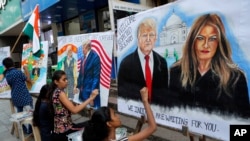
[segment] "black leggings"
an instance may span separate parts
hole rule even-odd
[[[87,124],[87,122],[81,122],[83,123],[73,124],[72,129],[69,130],[63,133],[53,133],[53,141],[68,141],[68,139],[67,135],[74,132],[78,131],[82,128],[84,128]]]

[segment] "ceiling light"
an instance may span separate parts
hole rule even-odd
[[[72,11],[76,9],[77,8],[71,8],[73,7],[67,9],[71,11]]]
[[[59,5],[55,8],[61,9],[63,7]]]
[[[86,0],[89,2],[94,2],[96,0]]]

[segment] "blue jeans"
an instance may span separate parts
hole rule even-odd
[[[18,112],[23,112],[23,106],[16,106],[17,112],[20,113]]]

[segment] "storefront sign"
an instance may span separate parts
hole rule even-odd
[[[0,9],[3,9],[4,11],[5,7],[3,7],[7,4],[7,0],[0,0]]]
[[[7,31],[16,25],[22,22],[23,21],[21,15],[21,1],[17,0],[0,0],[0,35]]]

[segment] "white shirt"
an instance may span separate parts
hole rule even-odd
[[[86,55],[85,57],[84,55],[84,59],[86,59],[88,56],[91,50],[89,50]]]
[[[139,48],[139,46],[137,50],[139,57],[140,63],[143,71],[144,77],[146,80],[145,75],[145,67],[146,61],[145,56],[141,51]],[[151,75],[153,79],[153,70],[154,60],[152,50],[149,55],[149,66],[151,71]]]

